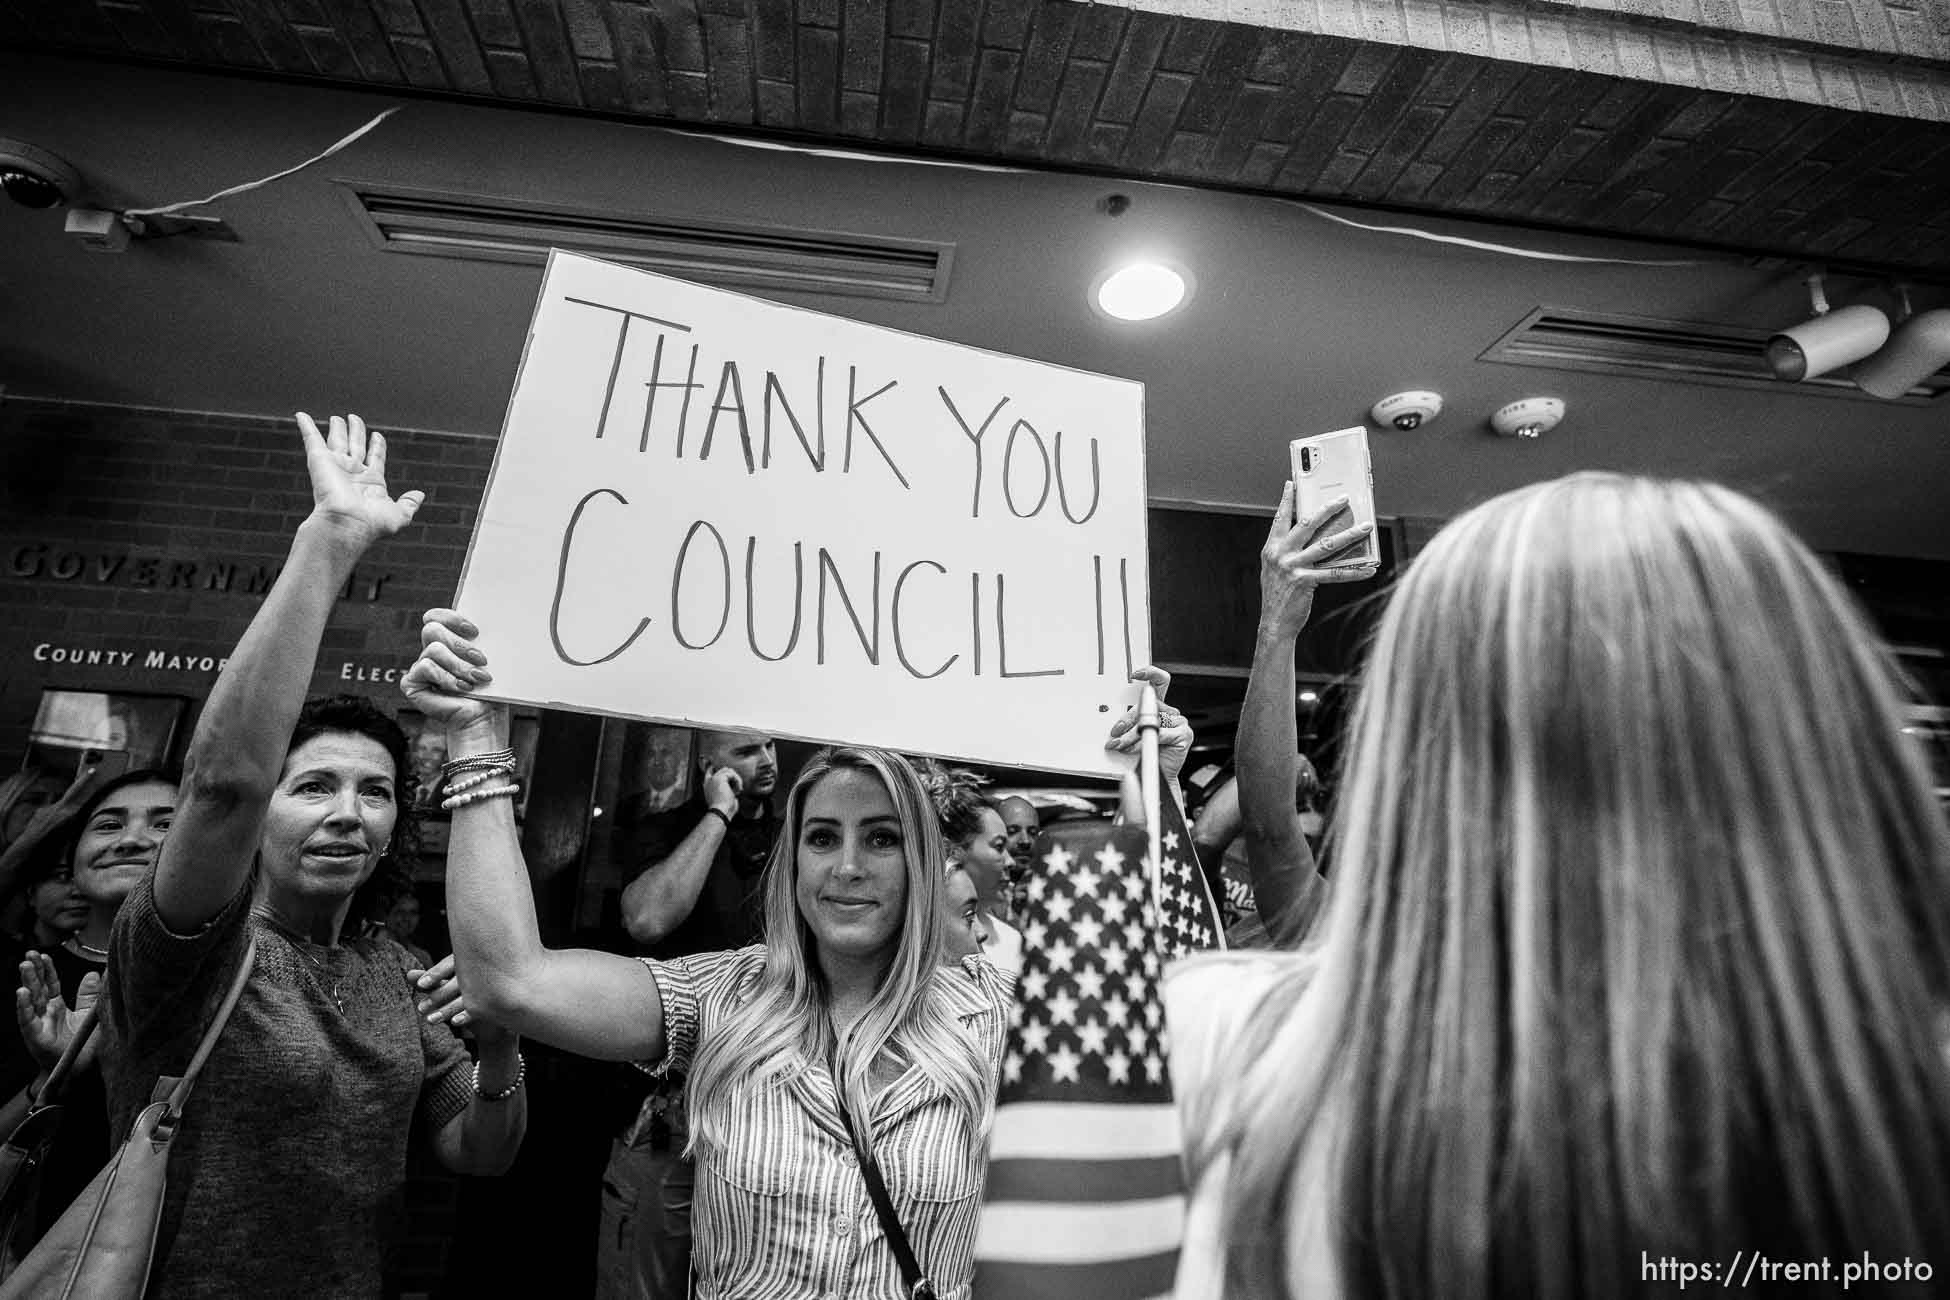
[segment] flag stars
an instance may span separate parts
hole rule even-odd
[[[1112,1025],[1125,1026],[1128,1022],[1129,1005],[1121,998],[1114,996],[1103,1003],[1103,1011]]]
[[[1027,883],[1026,889],[1028,898],[1033,902],[1038,902],[1043,899],[1048,887],[1048,881],[1043,876],[1032,876]]]
[[[1164,1071],[1162,1059],[1155,1053],[1147,1053],[1144,1059],[1145,1072],[1147,1081],[1153,1083],[1158,1083],[1162,1081]]]
[[[1059,939],[1044,948],[1044,954],[1052,971],[1071,971],[1076,952],[1064,940]]]
[[[1100,956],[1106,971],[1122,971],[1125,967],[1127,956],[1125,949],[1120,945],[1114,942],[1100,949]]]
[[[1075,901],[1072,897],[1060,893],[1051,895],[1045,903],[1045,912],[1052,921],[1066,923],[1070,922]]]
[[[1112,876],[1118,875],[1127,859],[1113,844],[1106,843],[1093,857],[1105,875]]]
[[[1077,921],[1073,928],[1078,941],[1079,949],[1084,951],[1093,950],[1098,947],[1103,927],[1102,923],[1086,917]]]
[[[1074,871],[1070,878],[1072,886],[1078,896],[1092,897],[1096,895],[1100,878],[1097,873],[1091,871],[1085,866]]]
[[[1031,1020],[1021,1025],[1020,1031],[1023,1053],[1039,1055],[1043,1053],[1047,1045],[1050,1027],[1036,1020]]]
[[[1116,1084],[1128,1083],[1131,1063],[1131,1059],[1120,1050],[1115,1050],[1105,1058],[1105,1065],[1109,1081]]]
[[[1049,999],[1047,1004],[1052,1026],[1059,1024],[1075,1024],[1075,1016],[1079,1003],[1066,991],[1060,991]]]
[[[1056,844],[1044,855],[1043,864],[1053,874],[1064,874],[1070,871],[1076,859],[1062,844]]]
[[[1044,947],[1047,941],[1048,933],[1048,927],[1041,920],[1031,922],[1023,928],[1025,950],[1032,953]]]
[[[1097,901],[1099,910],[1107,922],[1120,923],[1127,906],[1125,899],[1113,893],[1108,893]]]
[[[1024,972],[1021,978],[1021,998],[1026,1003],[1040,1002],[1046,993],[1049,977],[1048,973],[1040,970],[1029,970]]]
[[[1093,1019],[1079,1027],[1077,1035],[1085,1057],[1103,1055],[1106,1044],[1107,1029],[1100,1021]]]
[[[1078,1071],[1083,1059],[1066,1044],[1048,1056],[1053,1082],[1079,1082]]]
[[[1020,1082],[1024,1066],[1024,1060],[1021,1052],[1012,1048],[1006,1053],[1003,1065],[1003,1074],[1006,1081],[1012,1083]]]
[[[1122,877],[1120,883],[1124,889],[1127,898],[1134,900],[1142,898],[1147,890],[1147,882],[1141,875],[1133,874]]]
[[[1076,974],[1075,980],[1079,994],[1088,1001],[1101,1000],[1105,976],[1094,969],[1083,969]]]

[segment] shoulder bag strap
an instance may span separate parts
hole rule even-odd
[[[931,1282],[926,1278],[905,1231],[898,1218],[872,1150],[852,1121],[836,1076],[835,1093],[839,1114],[852,1142],[869,1195],[912,1300],[934,1300],[936,1294]]]
[[[185,1072],[176,1082],[167,1099],[167,1117],[179,1116],[191,1092],[198,1076],[234,1009],[253,970],[257,936],[253,929],[238,969],[223,1001],[215,1014]]]
[[[95,1030],[98,1022],[100,1003],[99,999],[81,1016],[68,1043],[50,1072],[48,1079],[34,1096],[34,1106],[51,1104],[57,1101],[75,1067],[76,1062]]]

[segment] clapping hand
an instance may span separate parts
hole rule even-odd
[[[43,953],[31,950],[19,965],[21,983],[16,995],[17,1019],[22,1037],[31,1055],[43,1069],[51,1068],[65,1051],[78,1023],[99,998],[102,976],[94,971],[84,976],[76,991],[76,1005],[71,1011],[62,995],[59,978],[51,959]],[[95,1061],[99,1039],[91,1038],[77,1058],[77,1068],[85,1068]]]

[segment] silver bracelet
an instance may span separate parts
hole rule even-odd
[[[522,1088],[525,1081],[525,1060],[518,1052],[517,1057],[517,1072],[513,1081],[503,1090],[493,1093],[483,1092],[480,1083],[480,1068],[478,1060],[473,1064],[473,1090],[476,1096],[485,1101],[492,1103],[505,1101],[511,1098]]]

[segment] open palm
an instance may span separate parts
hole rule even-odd
[[[23,1040],[31,1056],[44,1068],[51,1068],[66,1049],[77,1025],[99,997],[101,975],[93,972],[84,976],[76,992],[76,1005],[71,1011],[61,993],[59,979],[51,960],[44,954],[33,952],[20,964],[21,984],[16,996],[17,1023]],[[76,1065],[86,1068],[94,1060],[98,1044],[92,1037],[81,1053]]]
[[[314,513],[363,544],[390,536],[411,521],[425,498],[421,491],[408,491],[395,500],[389,493],[385,479],[386,443],[383,433],[368,430],[358,415],[330,417],[328,432],[322,434],[310,416],[301,412],[296,417],[306,448],[307,466],[314,494]]]

